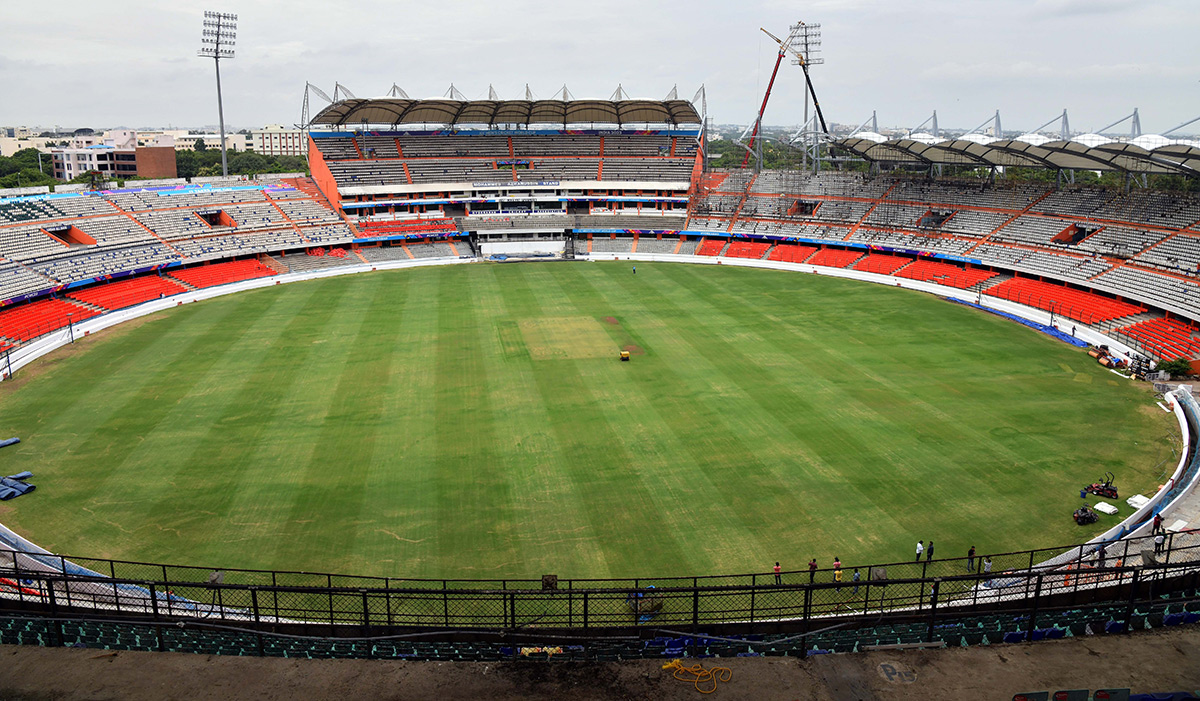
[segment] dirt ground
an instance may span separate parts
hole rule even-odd
[[[692,684],[674,680],[659,659],[616,663],[567,662],[454,663],[351,660],[304,660],[222,657],[167,653],[126,652],[112,653],[88,649],[0,646],[4,674],[0,676],[0,699],[19,701],[207,699],[300,701],[311,699],[470,699],[474,701],[518,699],[647,699],[662,700],[702,698]],[[728,699],[841,701],[855,699],[1007,699],[1022,691],[1118,687],[1140,692],[1190,691],[1200,687],[1200,625],[1119,636],[943,650],[826,655],[800,660],[793,658],[747,658],[701,661],[706,666],[729,666],[733,676],[707,698]]]

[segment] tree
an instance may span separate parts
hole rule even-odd
[[[1167,372],[1171,375],[1172,379],[1179,379],[1191,375],[1192,371],[1190,362],[1182,358],[1176,358],[1178,359],[1160,361],[1155,368],[1159,371]]]
[[[207,146],[203,138],[198,138],[195,142],[194,146],[194,150],[198,152],[207,151]]]

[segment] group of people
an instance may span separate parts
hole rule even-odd
[[[992,567],[992,562],[989,556],[977,559],[976,552],[976,547],[972,544],[967,553],[967,565],[966,569],[971,572],[975,572],[978,563],[983,574],[990,574]],[[924,553],[926,562],[932,561],[934,550],[934,543],[931,539],[927,545],[922,541],[918,541],[916,548],[916,556],[915,561],[919,563]]]
[[[836,588],[837,592],[841,590],[841,583],[845,580],[840,557],[835,557],[833,564],[833,581],[839,585]],[[819,569],[816,558],[812,558],[808,563],[809,579],[810,583],[814,582],[817,570]],[[853,592],[857,594],[861,578],[861,574],[858,568],[854,568],[850,578],[853,585]],[[776,585],[782,585],[782,568],[780,562],[778,560],[773,567],[774,576],[774,581]]]
[[[990,574],[992,570],[992,561],[990,556],[976,557],[976,547],[972,544],[967,553],[967,571],[974,572],[978,571],[983,574]],[[932,561],[934,549],[933,540],[927,544],[923,541],[918,541],[916,548],[916,562],[920,563],[923,554],[927,562]],[[841,562],[839,557],[835,557],[833,564],[833,581],[839,585],[836,589],[840,591],[842,582],[845,581]],[[808,562],[809,582],[814,582],[819,566],[815,557]],[[773,567],[774,582],[777,586],[782,584],[782,566],[778,560]],[[858,592],[861,575],[859,568],[854,568],[850,580],[853,584],[854,594]],[[1156,538],[1156,547],[1159,542]]]

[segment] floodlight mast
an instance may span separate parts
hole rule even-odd
[[[201,48],[198,52],[199,57],[213,58],[215,67],[221,144],[222,175],[228,177],[228,172],[225,131],[219,65],[220,58],[234,59],[235,50],[229,47],[235,46],[237,15],[233,14],[205,11],[203,24],[202,43],[208,45]]]

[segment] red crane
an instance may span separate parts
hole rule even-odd
[[[820,122],[823,133],[829,133],[809,74],[808,63],[803,55],[791,47],[791,35],[787,42],[780,39],[764,28],[759,29],[766,34],[779,45],[778,55],[748,144],[742,167],[746,166],[753,150],[754,145],[779,67],[784,56],[790,51],[796,56],[803,70],[805,76],[806,86],[813,100],[815,110]]]

